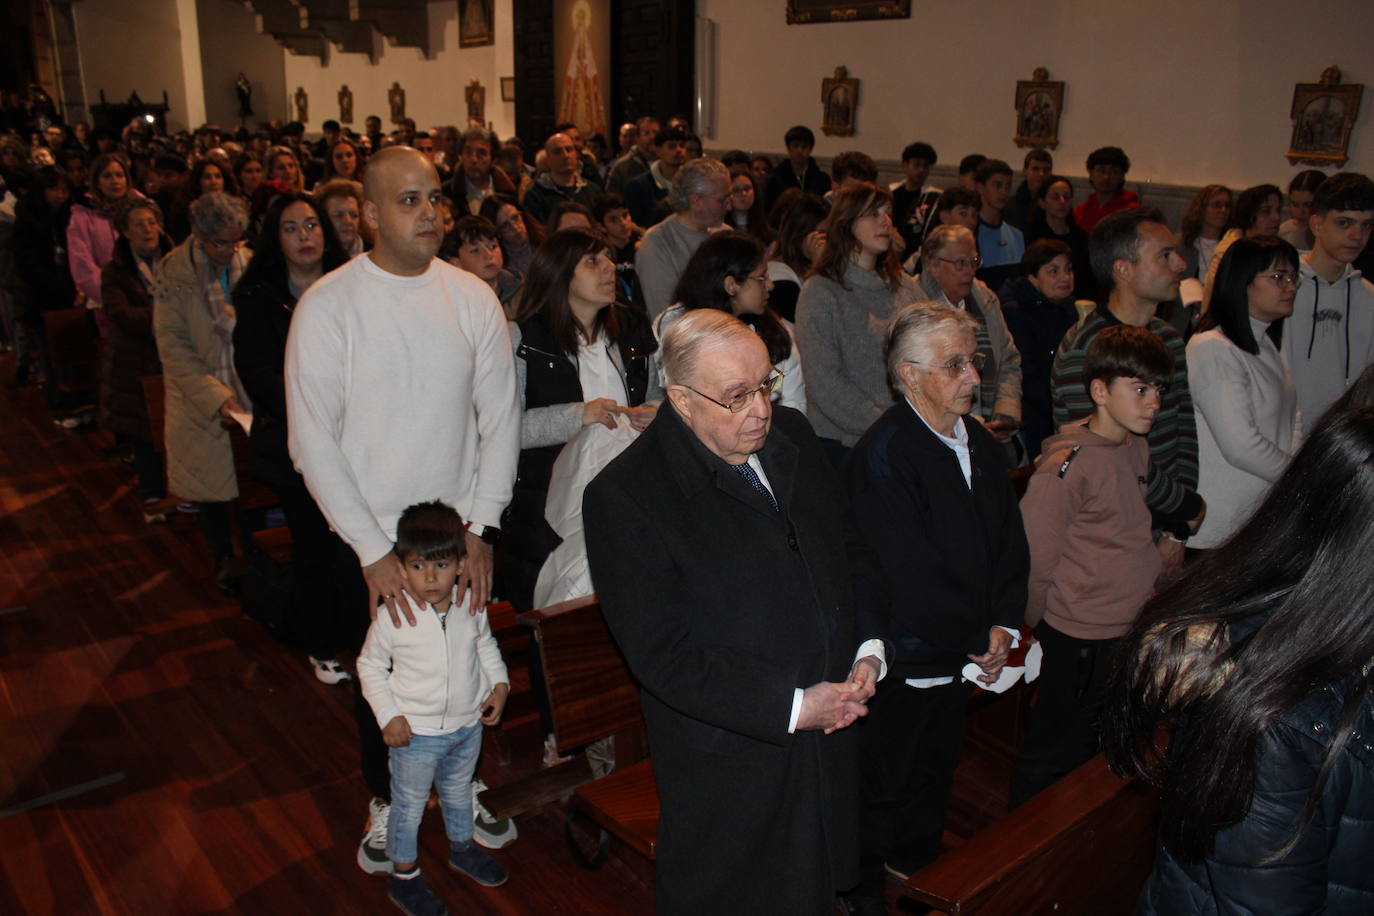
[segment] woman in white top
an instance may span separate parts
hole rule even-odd
[[[1277,235],[1282,219],[1282,195],[1278,187],[1271,184],[1265,184],[1247,188],[1236,198],[1231,212],[1230,225],[1213,252],[1208,269],[1198,275],[1204,280],[1202,312],[1206,312],[1209,307],[1219,265],[1229,247],[1238,239],[1273,236]]]
[[[663,395],[655,357],[656,343],[646,315],[614,301],[617,281],[604,239],[586,229],[574,228],[555,232],[537,249],[516,302],[517,319],[511,326],[521,411],[521,452],[511,505],[503,518],[503,573],[507,595],[519,607],[528,607],[540,567],[559,540],[544,519],[545,501],[554,461],[566,442],[585,426],[601,424],[614,429],[621,414],[637,429],[644,429],[653,418]]]
[[[1289,243],[1273,237],[1239,239],[1230,246],[1217,267],[1211,307],[1186,348],[1189,384],[1193,399],[1199,448],[1199,492],[1207,504],[1207,517],[1199,532],[1189,541],[1191,547],[1208,548],[1219,545],[1241,526],[1284,470],[1296,448],[1296,396],[1292,376],[1279,352],[1283,321],[1291,312],[1300,278],[1297,252]]]
[[[690,308],[713,308],[733,314],[755,330],[768,348],[770,360],[784,378],[773,399],[776,403],[805,412],[806,406],[805,383],[792,324],[767,307],[773,283],[768,274],[764,247],[757,238],[741,232],[729,230],[714,233],[702,243],[686,264],[674,294],[675,304],[660,315],[654,324],[655,337],[661,341],[668,327]]]

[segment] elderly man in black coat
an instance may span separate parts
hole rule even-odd
[[[777,377],[758,335],[727,313],[702,308],[680,319],[665,336],[663,354],[669,407],[588,486],[583,504],[589,563],[608,624],[640,684],[661,804],[657,860],[657,897],[659,914],[742,913],[829,914],[836,893],[856,883],[859,809],[857,757],[852,729],[885,669],[885,650],[875,626],[856,624],[856,608],[872,611],[876,572],[853,526],[843,496],[814,434],[800,413],[770,404]]]

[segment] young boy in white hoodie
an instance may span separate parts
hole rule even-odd
[[[392,803],[389,815],[387,853],[394,865],[388,897],[409,916],[441,916],[448,910],[426,885],[417,864],[417,836],[432,784],[438,791],[450,847],[449,866],[487,887],[506,882],[507,871],[474,843],[472,779],[480,752],[483,726],[499,722],[509,691],[507,672],[484,610],[472,613],[466,596],[457,596],[455,583],[464,563],[464,527],[457,511],[438,501],[409,506],[398,521],[395,551],[403,566],[407,599],[415,613],[416,625],[394,625],[389,614],[377,614],[356,664],[363,692],[378,720],[390,757]]]

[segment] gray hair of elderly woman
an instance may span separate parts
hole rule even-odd
[[[752,340],[762,345],[761,339],[750,327],[728,312],[711,308],[690,309],[670,325],[663,337],[661,361],[666,383],[685,385],[696,379],[702,357],[712,349],[739,340]]]
[[[931,260],[939,256],[950,246],[965,239],[976,245],[976,241],[971,230],[961,225],[941,225],[933,229],[924,239],[920,248],[922,271],[930,265]]]
[[[729,170],[719,161],[707,156],[689,161],[679,168],[671,183],[668,195],[668,202],[674,213],[683,212],[689,209],[689,195],[707,196],[715,189],[715,184],[719,181],[728,187],[730,180]]]
[[[242,199],[220,192],[204,193],[190,205],[190,220],[193,232],[196,237],[203,240],[225,231],[236,231],[241,234],[248,226],[248,213],[246,204]]]
[[[922,301],[906,307],[895,315],[889,325],[884,348],[884,356],[890,384],[899,394],[905,390],[905,385],[897,370],[903,362],[929,363],[932,338],[939,334],[964,329],[975,335],[978,321],[965,310],[933,301]]]

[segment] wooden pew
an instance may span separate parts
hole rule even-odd
[[[1101,754],[911,877],[901,886],[901,894],[946,914],[1000,916],[1041,913],[1129,913],[1152,866],[1157,801],[1146,785],[1115,777]]]
[[[603,862],[612,836],[651,861],[653,856],[658,814],[657,796],[649,763],[645,759],[647,747],[637,688],[607,628],[595,597],[577,599],[519,615],[519,620],[532,628],[548,689],[555,742],[559,752],[565,754],[607,737],[614,737],[615,771],[597,780],[584,756],[544,770],[526,779],[484,792],[482,802],[496,818],[508,817],[536,809],[572,794],[572,810],[589,818],[603,830],[596,855],[583,856],[569,825],[570,846],[583,864],[594,868]]]

